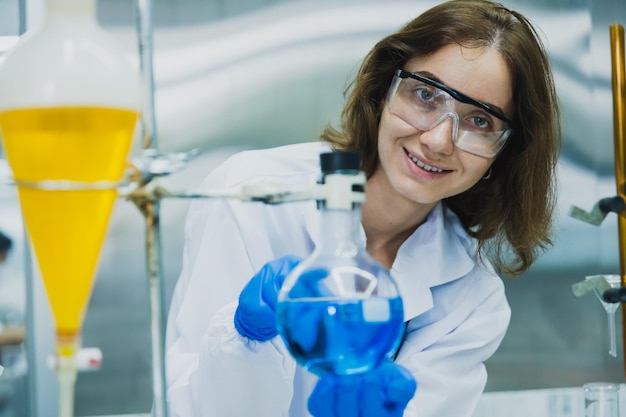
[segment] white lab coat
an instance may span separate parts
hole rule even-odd
[[[279,336],[265,343],[248,340],[237,333],[233,324],[233,316],[240,290],[267,261],[289,254],[305,257],[312,251],[318,238],[319,218],[314,201],[269,205],[247,202],[201,199],[191,205],[186,224],[183,266],[170,307],[166,345],[168,399],[171,417],[305,417],[307,399],[316,381],[315,377],[295,364]],[[487,376],[483,362],[493,354],[504,336],[510,316],[502,281],[488,264],[475,262],[475,243],[464,231],[457,217],[441,203],[399,249],[391,272],[401,291],[408,325],[406,339],[395,362],[411,370],[418,383],[416,394],[404,413],[404,417],[470,417],[484,388]],[[319,153],[330,150],[327,144],[312,142],[236,154],[212,172],[203,183],[204,187],[238,187],[245,183],[260,181],[295,183],[314,183],[319,177]]]

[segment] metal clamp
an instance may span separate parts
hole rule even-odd
[[[593,225],[598,226],[602,223],[604,219],[609,212],[620,213],[626,209],[626,203],[621,196],[614,196],[601,199],[595,204],[590,212],[576,206],[572,205],[568,213],[569,216]]]

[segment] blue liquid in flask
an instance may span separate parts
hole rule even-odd
[[[279,302],[277,310],[279,329],[288,349],[297,362],[309,371],[318,375],[329,373],[347,375],[369,371],[395,352],[398,347],[404,331],[402,301],[400,297],[389,298],[377,297],[350,299],[331,297],[301,298]]]

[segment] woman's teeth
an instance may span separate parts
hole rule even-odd
[[[407,153],[409,157],[416,165],[425,170],[431,172],[439,173],[443,171],[442,169],[434,167],[432,167],[424,163],[410,153],[407,152]]]

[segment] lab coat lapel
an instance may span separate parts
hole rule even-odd
[[[473,244],[466,235],[457,217],[451,211],[443,209],[441,202],[429,215],[425,223],[418,228],[404,243],[400,248],[392,268],[391,273],[399,288],[403,299],[405,319],[407,321],[427,311],[433,307],[433,301],[431,288],[457,279],[469,273],[475,265],[474,260],[468,251]]]

